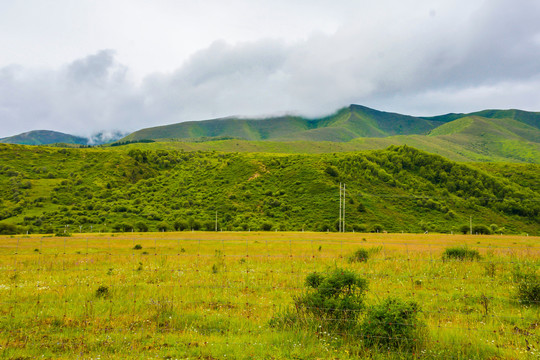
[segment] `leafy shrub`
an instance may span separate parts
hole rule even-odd
[[[70,237],[72,236],[71,233],[67,232],[63,233],[64,232],[59,232],[55,233],[55,236],[58,237]]]
[[[339,175],[337,170],[336,168],[332,166],[328,166],[325,170],[325,172],[329,175],[333,177],[337,177]]]
[[[0,223],[0,235],[12,235],[16,234],[20,232],[20,229],[16,226],[15,225],[2,223],[1,225]]]
[[[468,234],[470,231],[470,226],[468,225],[462,225],[461,227],[460,225],[459,231],[463,234]]]
[[[374,254],[378,253],[382,250],[382,246],[378,246],[376,247],[372,247],[368,249],[362,248],[357,250],[347,258],[350,263],[357,262],[367,262],[367,261],[372,254]]]
[[[113,225],[113,231],[118,232],[128,232],[132,230],[133,228],[130,224],[126,223],[118,223]]]
[[[359,316],[364,308],[363,296],[368,287],[367,281],[351,271],[337,268],[325,275],[316,272],[311,274],[306,277],[305,284],[308,288],[307,292],[297,297],[294,300],[297,318],[300,323],[307,324],[314,323],[312,324],[326,329],[333,330],[351,329],[355,327]]]
[[[272,224],[268,222],[265,222],[261,224],[261,230],[266,231],[270,231],[272,228]]]
[[[108,298],[110,295],[109,288],[106,286],[102,286],[99,286],[95,293],[95,296],[99,298]]]
[[[443,254],[443,260],[462,260],[460,261],[468,260],[470,261],[479,260],[481,257],[478,251],[473,249],[470,249],[466,247],[449,247],[451,248],[446,248]]]
[[[137,244],[132,248],[135,250],[140,250],[142,249],[142,245],[138,244]]]
[[[351,255],[350,255],[348,259],[349,263],[358,262],[366,262],[370,255],[369,251],[366,249],[362,248],[357,250]]]
[[[474,226],[473,227],[473,234],[480,234],[487,235],[491,234],[491,232],[490,228],[484,225],[476,225]]]
[[[525,305],[529,305],[540,306],[540,277],[536,273],[531,271],[527,272],[523,272],[519,271],[514,273],[514,277],[518,283],[517,288],[517,295],[519,302]]]
[[[362,336],[364,339],[364,345],[371,347],[380,347],[396,349],[411,349],[420,344],[423,336],[424,325],[418,318],[419,306],[414,302],[409,302],[396,298],[391,297],[386,299],[380,304],[374,306],[367,310],[367,314],[360,327]]]
[[[366,232],[367,230],[367,226],[364,224],[354,224],[352,227],[355,232]]]
[[[157,227],[160,232],[165,232],[169,230],[169,225],[165,222],[160,222]]]
[[[178,231],[183,231],[189,229],[189,225],[188,223],[184,221],[176,220],[173,225],[175,230]]]
[[[135,224],[135,228],[140,232],[147,232],[149,229],[147,224],[141,221]]]

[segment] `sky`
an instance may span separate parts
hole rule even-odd
[[[489,109],[516,108],[540,112],[540,0],[232,0],[54,0],[0,0],[0,138],[32,130],[53,130],[85,136],[102,131],[134,131],[142,128],[186,121],[233,116],[260,117],[290,114],[312,117],[323,116],[354,103],[385,111],[424,116]]]

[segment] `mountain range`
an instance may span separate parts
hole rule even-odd
[[[13,136],[2,138],[0,139],[0,143],[4,143],[26,145],[44,145],[57,144],[80,145],[90,145],[88,146],[100,145],[116,141],[127,134],[119,131],[111,132],[100,132],[88,137],[77,136],[56,131],[46,130],[34,130]]]
[[[430,117],[418,117],[380,111],[359,105],[350,105],[329,116],[313,119],[296,116],[285,116],[256,119],[235,117],[198,121],[190,121],[138,130],[118,140],[114,145],[124,145],[136,142],[157,142],[146,145],[152,147],[179,148],[185,150],[206,150],[268,152],[294,152],[305,153],[350,151],[383,148],[392,145],[408,145],[458,161],[500,161],[540,163],[540,113],[517,110],[486,110],[467,114],[455,113]],[[32,132],[0,140],[0,142],[27,144],[69,143],[87,145],[91,143],[81,138],[65,134],[54,136],[50,133]]]

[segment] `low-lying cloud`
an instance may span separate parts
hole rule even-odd
[[[293,43],[277,39],[267,39],[233,44],[219,40],[194,54],[174,71],[148,74],[141,81],[132,79],[129,67],[116,61],[114,50],[102,50],[55,69],[30,69],[14,65],[0,68],[0,118],[3,124],[0,137],[35,129],[50,129],[87,136],[98,131],[119,129],[124,131],[177,122],[235,115],[258,116],[291,113],[314,117],[328,114],[340,107],[357,103],[383,110],[422,115],[472,111],[487,108],[520,108],[528,110],[540,110],[540,13],[540,4],[535,1],[524,1],[519,4],[498,0],[487,2],[466,18],[430,12],[409,23],[385,24],[374,22],[348,22],[331,34],[317,33]]]

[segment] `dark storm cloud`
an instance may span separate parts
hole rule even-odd
[[[131,79],[129,69],[118,62],[113,51],[103,50],[54,70],[34,70],[16,66],[0,68],[0,117],[4,126],[1,137],[33,129],[44,128],[89,135],[93,131],[116,129],[130,130],[169,123],[233,115],[253,116],[291,112],[311,116],[324,115],[350,103],[358,103],[384,110],[426,115],[457,111],[462,112],[491,108],[519,107],[528,110],[540,110],[540,13],[540,2],[529,0],[517,2],[491,0],[460,16],[459,7],[425,11],[409,17],[399,15],[407,9],[402,3],[384,23],[360,15],[350,14],[355,21],[348,21],[331,33],[315,33],[301,40],[290,41],[270,39],[236,43],[217,41],[194,54],[174,71],[151,73],[138,82]]]

